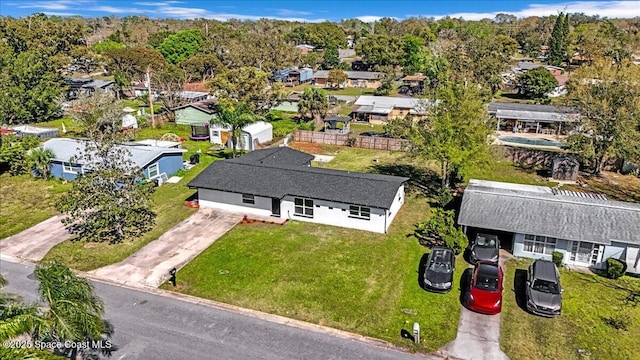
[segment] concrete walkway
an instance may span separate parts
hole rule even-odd
[[[135,287],[157,287],[169,278],[169,271],[174,267],[179,269],[195,257],[242,220],[244,214],[211,209],[202,209],[183,221],[155,240],[121,262],[102,267],[90,272],[90,274],[98,278]]]
[[[456,339],[438,351],[452,359],[467,360],[506,360],[509,358],[500,350],[500,338],[501,314],[493,315],[487,315],[476,313],[463,306],[462,305]],[[501,251],[501,256],[499,262],[504,271],[504,259]]]
[[[18,258],[34,262],[40,261],[55,245],[74,236],[67,231],[61,221],[62,217],[58,215],[50,218],[15,235],[9,237],[0,241],[0,255]]]

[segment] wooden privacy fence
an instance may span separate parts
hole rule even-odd
[[[318,143],[331,145],[356,147],[361,148],[381,150],[386,150],[403,151],[407,149],[409,144],[407,140],[401,139],[381,137],[361,136],[357,136],[346,134],[328,133],[302,130],[296,130],[294,134],[294,140],[297,142]]]

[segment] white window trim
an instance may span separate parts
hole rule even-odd
[[[305,198],[301,198],[295,197],[293,201],[294,209],[294,216],[310,218],[314,218],[314,207],[315,203],[313,199]],[[296,205],[295,201],[298,199],[302,200],[302,205]],[[296,212],[296,207],[302,207],[302,213],[300,213]],[[307,209],[311,209],[312,214],[311,215],[307,215],[305,210]],[[306,204],[305,204],[307,200],[312,201],[311,206],[306,206]]]
[[[149,179],[152,179],[156,177],[160,176],[161,172],[160,174],[159,164],[157,162],[147,167],[147,171],[149,176]],[[156,167],[156,170],[157,174],[153,176],[151,174],[151,169],[154,167]]]
[[[360,206],[356,205],[350,205],[349,208],[349,218],[359,219],[366,220],[370,220],[371,214],[371,208],[369,207]],[[359,215],[356,215],[352,214],[352,210],[357,210],[358,214]],[[363,215],[363,209],[368,209],[368,212],[365,212],[366,215]]]
[[[248,204],[255,205],[255,196],[251,194],[247,194],[243,193],[242,196],[242,203],[244,204]]]
[[[62,162],[63,173],[76,174],[78,173],[74,168],[72,164],[68,162]]]
[[[549,246],[553,246],[551,253],[557,249],[557,243],[558,239],[552,237],[540,236],[529,234],[524,234],[523,241],[523,251],[529,253],[534,254],[551,256],[551,254],[547,254],[546,251]],[[543,248],[542,252],[535,251],[535,244],[542,244]],[[526,250],[526,242],[533,242],[532,251]],[[550,243],[549,239],[555,239],[554,243]],[[532,239],[528,239],[527,237],[532,237]],[[544,240],[540,240],[541,237]]]

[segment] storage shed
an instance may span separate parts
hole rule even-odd
[[[40,127],[29,125],[21,125],[10,128],[15,132],[17,136],[35,136],[41,139],[57,137],[59,134],[59,130],[55,128]]]
[[[237,145],[238,149],[250,151],[256,150],[259,145],[272,141],[273,137],[273,128],[272,124],[263,121],[259,121],[245,126],[242,130],[242,134],[240,137]],[[230,135],[227,140],[227,148],[232,146]]]

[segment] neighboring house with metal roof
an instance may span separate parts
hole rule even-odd
[[[223,209],[265,216],[269,216],[357,229],[381,233],[385,233],[404,202],[404,184],[409,178],[384,175],[353,172],[309,167],[313,156],[287,147],[278,147],[258,150],[238,158],[214,162],[187,185],[198,190],[199,206]]]
[[[496,131],[518,131],[538,133],[545,133],[549,130],[558,131],[566,130],[580,120],[580,116],[574,109],[566,107],[545,105],[491,102],[488,107],[489,114],[494,116],[498,120]]]
[[[426,115],[426,110],[429,100],[412,98],[401,97],[367,96],[362,95],[355,102],[352,111],[353,119],[357,121],[363,121],[375,124],[383,124],[390,120],[398,118],[403,118],[409,115],[416,117],[420,117]]]
[[[378,72],[362,71],[343,71],[347,76],[347,81],[339,85],[341,87],[376,88],[378,88],[381,84],[382,73]],[[328,80],[329,70],[320,70],[313,73],[314,86],[325,87],[329,85]]]
[[[466,233],[471,227],[475,231],[496,231],[503,235],[502,242],[510,242],[514,256],[552,260],[553,251],[564,253],[563,264],[600,268],[606,266],[606,259],[612,257],[627,262],[628,272],[640,274],[640,204],[607,200],[605,195],[558,190],[546,187],[477,180],[471,180],[464,193],[457,223],[464,226]]]
[[[160,177],[167,178],[171,176],[183,167],[183,154],[188,151],[180,148],[170,147],[150,146],[143,144],[130,144],[116,145],[129,151],[129,159],[139,168],[147,179],[154,179]],[[73,180],[80,174],[91,170],[91,165],[86,163],[81,157],[86,148],[86,140],[75,139],[71,138],[53,138],[42,144],[44,148],[50,150],[54,153],[54,157],[51,161],[51,176],[68,180]]]

